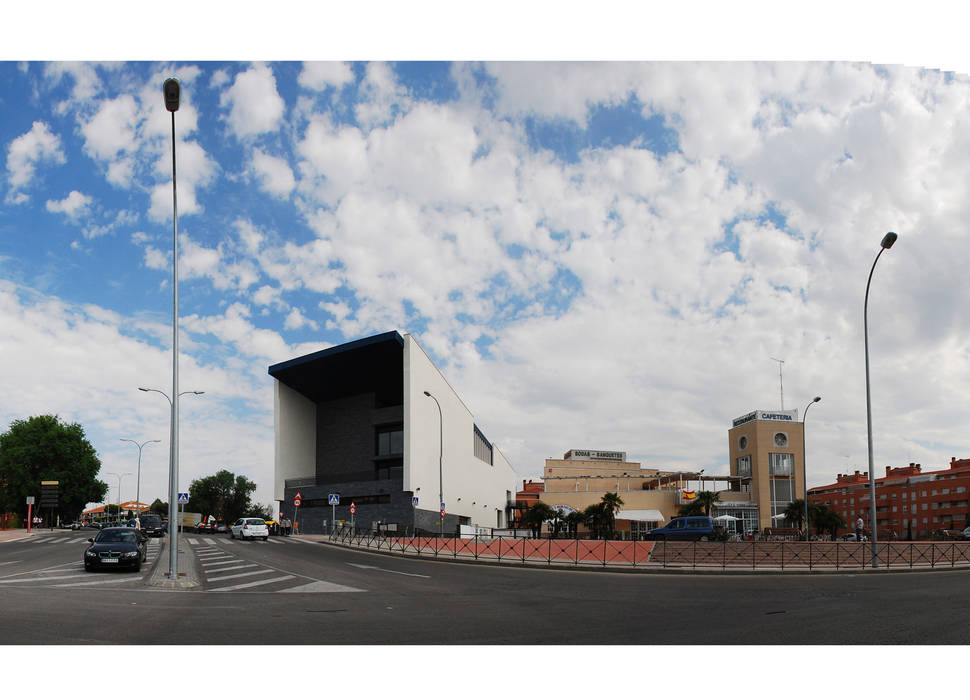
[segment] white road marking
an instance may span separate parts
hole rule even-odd
[[[278,591],[278,593],[332,593],[367,592],[363,589],[360,589],[324,581],[315,581],[308,584],[303,585]]]
[[[231,559],[236,555],[228,554],[211,554],[209,555],[204,555],[197,557],[201,561],[209,561],[219,559]]]
[[[348,563],[348,565],[363,569],[367,569],[414,577],[429,578],[431,576],[399,571],[390,570],[368,565]]]
[[[9,564],[19,563],[20,560],[14,560],[16,561],[12,561],[0,562],[0,565]]]
[[[274,573],[275,569],[262,569],[254,571],[228,575],[217,577],[207,577],[208,582],[218,581],[248,576],[265,573]]]
[[[218,573],[233,570],[245,568],[250,568],[255,567],[261,565],[255,564],[242,564],[244,565],[231,566],[222,568],[207,570],[206,574],[207,573]]]
[[[196,539],[192,538],[186,538],[188,543],[192,545],[197,545],[198,543],[198,541]]]
[[[234,585],[211,589],[207,592],[220,591],[229,591],[260,586],[269,584],[294,578],[294,576],[288,575],[287,576],[241,584]]]
[[[98,585],[115,582],[125,582],[139,580],[143,577],[141,573],[125,577],[101,578],[94,581],[77,582],[73,583],[56,584],[52,587],[72,587]]]

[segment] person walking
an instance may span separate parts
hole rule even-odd
[[[864,526],[864,522],[861,516],[859,516],[856,521],[856,542],[862,542],[863,530]]]

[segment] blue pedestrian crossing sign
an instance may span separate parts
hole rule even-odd
[[[417,506],[419,502],[419,498],[417,496],[413,496],[412,499],[412,506],[416,507]]]
[[[340,501],[340,495],[336,493],[328,494],[328,504],[334,506],[339,505]]]
[[[177,496],[177,504],[187,504],[189,500],[189,494],[185,493],[179,492]]]

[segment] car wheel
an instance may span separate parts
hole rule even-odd
[[[134,565],[133,569],[135,572],[139,572],[141,567],[141,560],[138,560],[136,564]]]
[[[268,540],[268,537],[263,537],[262,539],[264,542]]]
[[[233,531],[230,531],[230,537],[231,539],[235,539],[235,535]]]
[[[89,564],[85,563],[84,566],[85,571],[90,572],[94,571],[93,570],[93,569]]]

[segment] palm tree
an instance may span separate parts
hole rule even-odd
[[[545,521],[552,520],[557,517],[557,511],[547,504],[541,501],[537,501],[521,516],[520,523],[532,529],[535,538],[540,538],[542,525]]]
[[[721,501],[720,496],[716,492],[708,491],[699,491],[696,497],[696,502],[700,504],[703,507],[705,515],[710,516],[712,505]]]
[[[605,519],[604,511],[602,502],[586,507],[582,512],[583,521],[589,530],[593,538],[598,538],[604,529]]]
[[[564,516],[564,518],[569,534],[574,537],[578,537],[578,528],[579,524],[584,523],[586,519],[582,511],[572,511]]]
[[[784,512],[785,519],[792,522],[797,522],[797,526],[799,530],[802,530],[803,519],[804,515],[804,503],[803,499],[795,499],[788,504]]]
[[[611,539],[615,534],[615,515],[624,502],[615,492],[608,492],[603,495],[600,502],[610,537]]]

